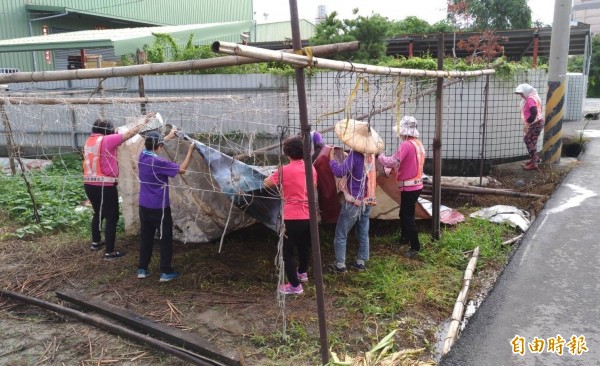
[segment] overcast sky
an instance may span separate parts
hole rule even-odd
[[[447,0],[297,0],[299,17],[314,22],[317,15],[318,5],[325,5],[327,14],[337,10],[340,19],[353,19],[352,9],[359,8],[359,14],[365,16],[370,15],[374,12],[392,19],[400,20],[410,16],[416,16],[427,21],[432,24],[445,18]],[[259,23],[265,23],[265,13],[268,22],[284,21],[290,19],[289,0],[253,0],[254,5],[255,19]],[[554,8],[554,0],[528,0],[529,6],[532,10],[532,21],[540,20],[545,24],[552,24]]]

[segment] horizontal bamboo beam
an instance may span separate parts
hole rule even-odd
[[[271,61],[288,63],[297,67],[312,67],[328,69],[340,71],[382,75],[401,76],[430,77],[460,78],[480,76],[494,74],[495,69],[488,69],[473,71],[458,71],[424,70],[399,68],[378,66],[340,61],[283,52],[281,51],[268,50],[260,48],[228,42],[214,42],[212,46],[213,51],[225,54],[249,57],[265,61]]]
[[[36,72],[21,72],[9,74],[0,74],[0,84],[11,83],[53,81],[103,78],[136,76],[143,75],[196,70],[221,67],[255,63],[262,62],[253,58],[233,56],[206,59],[172,62],[105,68],[52,71]],[[317,46],[311,48],[314,55],[326,55],[355,50],[358,49],[359,42],[349,42],[329,45]],[[285,50],[284,53],[289,52],[294,52],[291,50]]]
[[[216,97],[134,97],[90,98],[52,98],[30,97],[0,97],[0,104],[14,104],[37,105],[62,105],[81,104],[85,105],[100,104],[102,105],[111,104],[161,103],[195,102],[205,100],[223,100],[246,99],[243,97],[222,96]]]

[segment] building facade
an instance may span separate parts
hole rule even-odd
[[[588,24],[590,25],[592,35],[600,33],[600,1],[596,0],[574,0],[573,3],[572,16],[571,14],[572,20]]]
[[[173,0],[169,1],[161,0],[126,1],[108,0],[37,0],[34,5],[31,0],[1,0],[0,5],[0,40],[20,38],[85,30],[129,28],[175,25],[253,21],[253,7],[252,0]],[[0,69],[18,69],[22,71],[41,71],[66,69],[67,65],[66,61],[69,55],[79,53],[77,49],[70,50],[55,50],[23,52],[0,52]],[[92,49],[85,52],[103,55],[104,61],[116,58],[109,49]]]

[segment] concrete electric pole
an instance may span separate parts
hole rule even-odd
[[[565,111],[566,75],[569,50],[571,10],[572,4],[572,0],[555,0],[551,39],[549,64],[548,79],[548,87],[545,111],[545,119],[544,136],[542,158],[545,163],[553,164],[560,161],[561,151],[562,121]]]

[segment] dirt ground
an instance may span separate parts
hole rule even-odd
[[[286,299],[283,317],[276,294],[277,275],[275,265],[277,235],[258,223],[257,225],[227,235],[220,254],[218,242],[198,245],[174,244],[174,266],[184,274],[180,280],[159,284],[157,270],[157,252],[150,267],[151,276],[143,281],[135,276],[138,243],[136,238],[118,238],[116,249],[128,252],[125,257],[112,261],[103,261],[101,253],[90,251],[88,241],[64,234],[52,235],[26,240],[0,240],[1,288],[38,297],[54,303],[61,303],[54,295],[55,291],[72,290],[92,299],[100,300],[129,310],[159,322],[193,332],[223,349],[241,354],[249,365],[307,365],[301,353],[293,357],[288,344],[271,337],[283,329],[282,321],[286,320],[292,334],[294,321],[307,324],[312,350],[318,349],[318,328],[315,286],[305,286],[305,295]],[[99,364],[136,365],[184,365],[183,361],[134,342],[125,340],[72,319],[0,297],[0,365]],[[457,194],[444,191],[442,204],[452,207],[485,207],[497,204],[513,205],[536,214],[546,200],[485,195]],[[550,195],[567,172],[542,171],[524,176],[508,174],[497,178],[500,183],[496,188]],[[338,306],[334,296],[326,296],[326,314],[331,319],[345,319],[356,334],[351,335],[349,348],[367,350],[371,348],[370,340],[361,338],[361,332],[384,332],[356,313]],[[432,331],[451,314],[440,314],[434,309],[408,307],[407,311],[421,322],[411,325],[413,337],[433,338]],[[321,229],[322,261],[324,266],[333,261],[333,227]],[[375,222],[371,226],[371,236],[384,236],[397,230],[397,221]],[[501,268],[480,275],[476,285],[480,293],[489,289]],[[393,248],[386,246],[371,246],[372,255],[397,255]],[[325,274],[325,287],[335,286],[334,274]],[[414,340],[409,338],[400,347],[421,347]],[[6,220],[1,220],[0,235],[14,229],[6,226]],[[266,354],[261,346],[270,343],[270,353]]]

